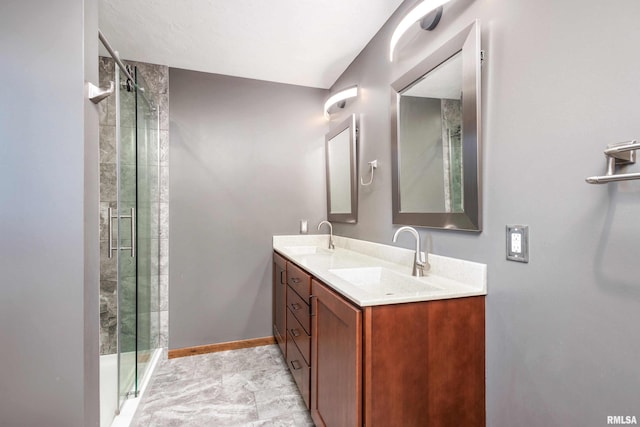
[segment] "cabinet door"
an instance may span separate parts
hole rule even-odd
[[[357,308],[319,282],[312,280],[312,368],[311,411],[313,422],[319,427],[353,427],[362,425],[362,337],[361,310]]]
[[[273,332],[283,354],[286,358],[286,290],[286,260],[274,252],[273,273],[273,305],[272,309],[273,325]]]

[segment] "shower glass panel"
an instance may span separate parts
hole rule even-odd
[[[118,94],[118,113],[116,131],[119,137],[117,150],[118,186],[117,240],[118,254],[118,316],[119,320],[118,343],[119,377],[119,405],[133,393],[135,394],[136,364],[136,283],[137,256],[135,244],[136,196],[136,94],[131,83],[127,81],[126,75],[116,66]]]
[[[116,81],[118,89],[116,131],[119,137],[117,142],[118,196],[117,231],[118,259],[118,306],[119,328],[118,340],[119,358],[119,407],[129,397],[137,396],[144,375],[153,352],[158,346],[158,322],[151,318],[152,313],[158,314],[159,223],[158,218],[158,113],[144,94],[146,83],[135,67],[129,70],[136,80],[135,86],[118,67]]]
[[[137,380],[136,389],[139,389],[139,383],[144,376],[153,352],[159,343],[157,339],[159,320],[159,191],[158,110],[151,105],[147,98],[138,92],[136,107],[137,172],[136,176],[137,186],[137,213],[136,217],[138,234],[137,243],[137,291],[136,324],[137,336]],[[142,88],[149,87],[136,68],[135,75],[138,86]],[[152,320],[153,312],[158,318]]]

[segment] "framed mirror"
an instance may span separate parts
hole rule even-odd
[[[358,199],[357,188],[357,122],[355,113],[327,134],[325,147],[326,159],[327,203],[327,217],[329,221],[336,222],[357,223],[357,203]]]
[[[481,147],[480,70],[481,62],[480,39],[480,24],[476,21],[392,84],[391,120],[392,130],[392,163],[393,223],[398,224],[480,232],[481,228]]]

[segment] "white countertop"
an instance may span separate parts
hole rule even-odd
[[[487,295],[486,279],[487,275],[486,264],[482,264],[428,253],[429,270],[420,278],[411,276],[414,254],[413,250],[338,236],[334,236],[335,250],[328,250],[328,235],[273,236],[273,249],[301,267],[360,307]]]

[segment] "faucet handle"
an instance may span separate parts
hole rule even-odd
[[[418,260],[417,258],[416,264],[424,271],[430,270],[430,266],[426,258],[426,256],[425,252],[420,251],[417,255]]]

